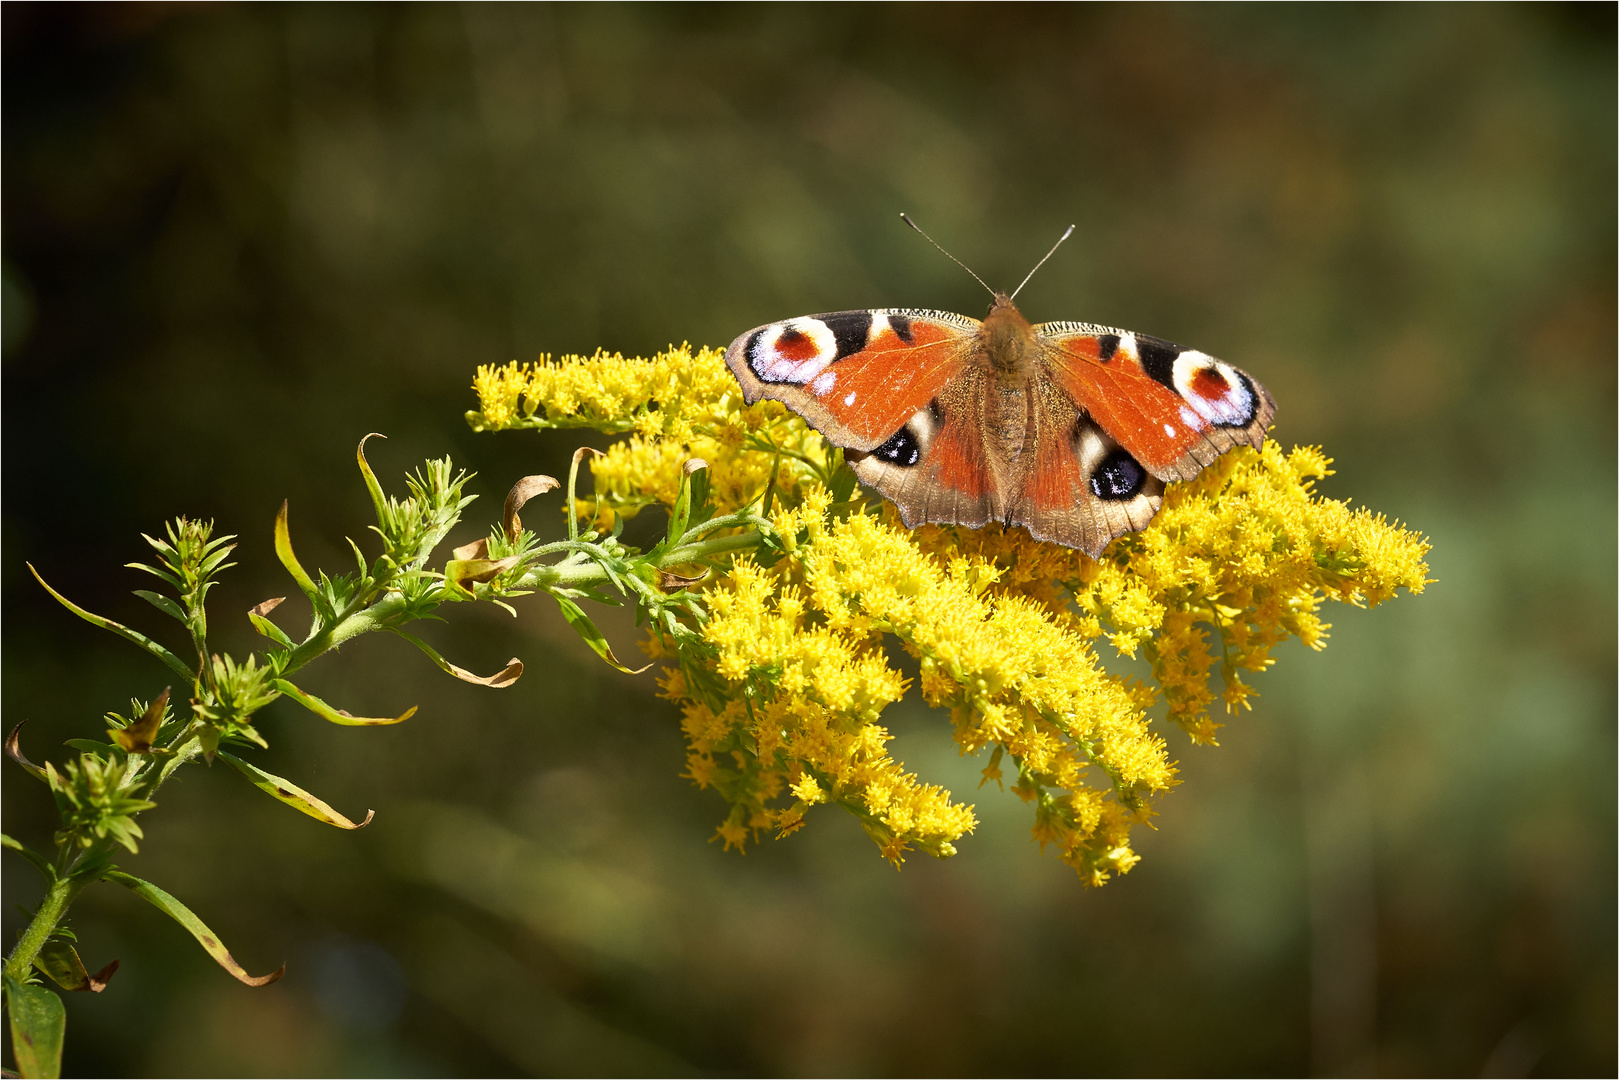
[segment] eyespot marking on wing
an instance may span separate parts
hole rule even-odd
[[[1121,448],[1117,448],[1104,458],[1099,466],[1090,476],[1089,483],[1094,494],[1100,499],[1114,501],[1129,499],[1140,493],[1145,484],[1147,473],[1133,457]]]
[[[1233,367],[1196,350],[1185,350],[1174,359],[1172,371],[1173,387],[1205,422],[1223,426],[1243,427],[1253,422],[1258,410],[1258,397],[1248,379]]]
[[[918,441],[907,426],[902,428],[891,438],[871,453],[875,456],[896,466],[907,467],[913,466],[920,460],[921,447]]]
[[[915,466],[931,445],[938,430],[938,416],[932,407],[917,411],[891,438],[867,453],[846,450],[846,459],[854,463],[869,456],[899,467],[908,468]]]
[[[838,341],[835,331],[819,318],[803,317],[769,325],[757,331],[746,345],[746,359],[749,369],[764,383],[810,384],[837,357]]]
[[[1082,418],[1074,429],[1075,450],[1086,483],[1094,496],[1105,501],[1116,502],[1132,499],[1146,490],[1152,482],[1145,468],[1127,451],[1091,420]]]

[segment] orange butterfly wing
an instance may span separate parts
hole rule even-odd
[[[1163,481],[1189,480],[1233,445],[1261,446],[1276,408],[1270,392],[1244,372],[1209,355],[1149,336],[1082,323],[1046,323],[1034,327],[1048,377],[1149,472]]]
[[[812,315],[768,324],[742,334],[728,348],[725,361],[741,385],[749,405],[762,398],[784,402],[837,445],[866,453],[883,447],[961,371],[980,323],[964,316],[932,311],[881,309]]]
[[[992,389],[980,369],[970,361],[979,345],[981,322],[952,313],[905,309],[881,309],[813,315],[765,325],[737,337],[725,357],[749,404],[763,397],[783,402],[848,453],[846,458],[858,477],[897,504],[907,525],[946,520],[979,526],[1002,511],[1002,502],[988,458],[981,422],[984,398]]]

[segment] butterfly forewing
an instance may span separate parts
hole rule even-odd
[[[783,402],[839,445],[859,451],[875,451],[894,438],[914,415],[927,407],[962,368],[980,322],[948,313],[902,309],[878,309],[820,314],[771,323],[739,336],[727,350],[726,362],[742,386],[747,403],[764,398]]]
[[[1034,327],[1053,381],[1148,471],[1161,480],[1188,480],[1233,445],[1261,446],[1275,410],[1274,402],[1264,387],[1240,370],[1199,351],[1146,335],[1088,324],[1050,323]]]

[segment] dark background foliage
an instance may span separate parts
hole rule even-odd
[[[1069,221],[1080,229],[1020,298],[1031,318],[1105,321],[1196,344],[1261,376],[1279,400],[1278,439],[1326,445],[1340,471],[1325,487],[1432,535],[1434,586],[1373,613],[1343,609],[1325,654],[1289,647],[1215,750],[1169,735],[1184,772],[1130,876],[1092,892],[1028,840],[1026,807],[976,783],[938,718],[909,703],[892,717],[900,757],[976,801],[984,823],[954,860],[887,867],[851,820],[821,810],[801,834],[736,857],[707,842],[723,806],[683,781],[676,717],[639,679],[600,666],[542,598],[522,603],[520,618],[458,609],[428,633],[458,663],[490,672],[516,652],[529,673],[504,693],[451,683],[400,641],[360,641],[312,671],[311,689],[358,712],[423,708],[399,728],[339,731],[282,702],[265,715],[266,764],[374,824],[344,835],[277,806],[227,771],[194,769],[166,790],[131,869],[188,901],[255,971],[289,960],[288,977],[265,991],[236,986],[158,912],[111,886],[88,892],[74,919],[88,963],[125,962],[108,992],[68,1002],[71,1074],[794,1073],[1611,1075],[1615,1068],[1615,171],[1614,6],[118,6],[6,4],[4,17],[4,711],[37,759],[163,684],[165,670],[56,607],[25,574],[25,558],[79,602],[150,628],[161,620],[130,595],[142,532],[179,513],[213,518],[244,541],[212,608],[222,647],[255,648],[242,609],[290,589],[272,559],[269,526],[285,496],[304,561],[340,569],[369,509],[350,455],[368,430],[385,479],[443,452],[479,472],[474,534],[517,475],[562,469],[576,438],[470,434],[461,419],[475,365],[599,347],[643,354],[680,340],[722,345],[742,329],[791,314],[878,305],[981,311],[983,292],[896,221],[905,209],[994,284],[1013,284]],[[48,844],[48,797],[7,764],[7,831]],[[37,883],[6,862],[7,939]],[[633,627],[605,622],[622,656],[635,654]]]

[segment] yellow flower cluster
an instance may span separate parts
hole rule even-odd
[[[642,361],[607,355],[479,371],[480,423],[488,427],[590,426],[633,434],[592,465],[601,512],[676,501],[683,462],[701,456],[711,464],[713,498],[722,513],[768,499],[773,525],[752,557],[738,556],[709,587],[688,641],[654,628],[647,651],[668,662],[662,691],[682,706],[690,779],[721,794],[733,807],[717,833],[727,847],[742,847],[762,831],[790,834],[817,803],[834,803],[853,813],[891,861],[913,848],[946,857],[976,822],[972,810],[892,759],[880,714],[909,688],[889,663],[884,644],[893,640],[920,662],[919,692],[928,704],[948,711],[963,754],[988,752],[985,780],[1001,780],[1010,761],[1015,792],[1035,807],[1034,837],[1056,849],[1092,885],[1132,868],[1129,827],[1151,817],[1150,799],[1173,786],[1175,769],[1148,716],[1161,691],[1170,718],[1197,742],[1214,743],[1212,672],[1220,663],[1225,710],[1244,708],[1251,691],[1240,676],[1269,667],[1271,648],[1291,635],[1319,649],[1328,629],[1318,612],[1326,598],[1369,606],[1426,583],[1425,540],[1383,518],[1316,495],[1312,484],[1329,473],[1328,460],[1315,449],[1234,449],[1189,483],[1173,485],[1150,528],[1115,540],[1101,561],[1000,526],[904,528],[889,505],[834,504],[831,488],[850,489],[836,453],[796,417],[772,402],[746,408],[718,350],[681,348]],[[1153,666],[1153,686],[1108,673],[1094,649],[1103,637],[1122,656],[1144,655]]]
[[[745,407],[739,386],[724,365],[724,351],[704,348],[695,352],[683,345],[644,359],[599,352],[588,358],[570,354],[555,362],[544,356],[538,363],[479,367],[474,384],[481,409],[467,414],[475,430],[532,429],[579,427],[631,434],[592,462],[597,503],[583,502],[580,511],[606,521],[606,510],[630,516],[651,502],[671,504],[677,496],[684,461],[697,456],[709,462],[711,493],[723,512],[742,507],[773,483],[777,492],[791,497],[800,481],[824,470],[827,449],[820,436],[784,407],[771,401]]]
[[[1099,563],[1071,549],[1032,543],[1024,532],[993,526],[980,530],[932,526],[916,531],[923,547],[938,556],[971,552],[1003,570],[998,588],[1035,598],[1057,621],[1070,623],[1085,639],[1106,636],[1121,655],[1145,654],[1168,705],[1168,715],[1198,743],[1214,743],[1219,724],[1210,719],[1212,668],[1221,664],[1223,702],[1230,713],[1247,706],[1252,690],[1240,676],[1269,667],[1271,648],[1293,635],[1314,649],[1323,648],[1329,627],[1318,612],[1326,597],[1367,607],[1393,597],[1399,587],[1418,594],[1426,583],[1426,540],[1368,511],[1314,495],[1314,481],[1331,474],[1330,463],[1317,448],[1301,447],[1285,453],[1273,440],[1259,450],[1243,447],[1229,451],[1191,482],[1169,486],[1162,509],[1146,530],[1119,538]]]
[[[887,754],[888,732],[875,722],[884,707],[902,698],[906,683],[887,663],[876,637],[825,624],[809,626],[805,591],[782,582],[780,570],[767,570],[745,559],[737,562],[723,587],[711,594],[711,616],[702,633],[710,648],[709,671],[723,690],[716,700],[694,692],[682,668],[671,671],[663,682],[665,693],[684,704],[684,728],[690,744],[688,774],[702,786],[716,786],[733,804],[733,813],[719,831],[727,846],[741,847],[751,832],[771,827],[787,834],[799,827],[809,805],[833,801],[854,813],[889,858],[896,860],[912,845],[942,856],[954,853],[953,843],[976,824],[971,808],[953,804],[943,788],[921,784]],[[770,805],[785,791],[795,797],[788,806]]]

